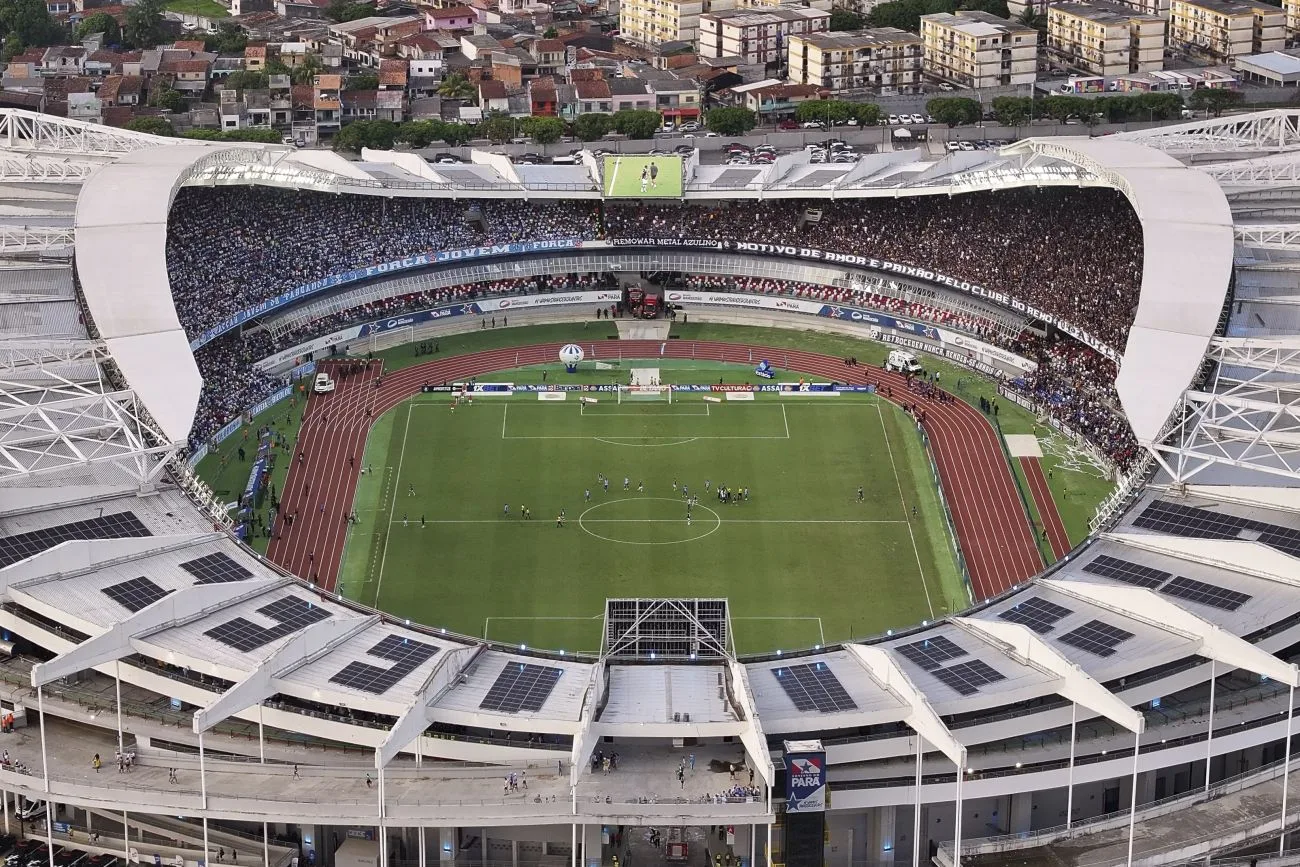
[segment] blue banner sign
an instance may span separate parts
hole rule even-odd
[[[580,239],[555,239],[557,240],[489,245],[463,249],[427,252],[332,275],[296,287],[282,294],[240,311],[204,332],[190,344],[191,351],[196,350],[225,333],[269,312],[296,303],[323,291],[352,283],[440,264],[506,255],[515,255],[580,248],[584,242]]]
[[[827,779],[825,754],[820,741],[786,741],[784,755],[786,766],[786,809],[788,813],[805,812],[823,812],[826,808]]]
[[[897,318],[892,316],[841,305],[823,305],[820,316],[865,323],[894,329],[933,341],[941,341],[940,330],[934,326]]]

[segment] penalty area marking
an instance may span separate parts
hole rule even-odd
[[[685,437],[678,435],[607,436],[577,435],[507,435],[509,404],[503,404],[502,440],[591,440],[619,446],[653,447],[679,445],[701,440],[791,440],[785,406],[781,403],[784,433],[780,435],[705,435]],[[706,403],[706,413],[661,413],[648,417],[710,417]],[[633,416],[641,418],[648,418],[644,413],[592,413],[591,418],[603,417]],[[647,440],[666,440],[666,442],[643,442]]]

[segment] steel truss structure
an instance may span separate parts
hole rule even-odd
[[[1243,190],[1292,187],[1300,186],[1300,153],[1287,152],[1259,158],[1221,162],[1197,167],[1209,175],[1229,194]]]
[[[101,378],[71,380],[59,370],[73,362],[92,362],[97,372],[111,358],[103,344],[93,341],[51,341],[7,341],[0,359],[0,482],[87,464],[110,462],[148,488],[155,483],[179,448],[177,444],[170,443],[150,424],[132,389],[114,389]],[[44,385],[33,387],[32,379],[39,379]]]
[[[1180,417],[1165,438],[1148,446],[1158,465],[1172,477],[1174,484],[1183,484],[1214,465],[1224,465],[1293,478],[1300,470],[1300,388],[1284,378],[1300,374],[1300,337],[1275,340],[1217,338],[1206,358],[1218,363],[1213,383],[1207,390],[1189,389],[1184,395]],[[1232,376],[1225,372],[1244,368],[1252,372],[1248,377]]]
[[[58,255],[70,255],[75,241],[75,231],[72,227],[20,226],[0,223],[0,255],[20,253],[44,253]]]
[[[80,157],[76,155],[56,156],[33,152],[25,153],[0,150],[0,183],[29,182],[79,184],[103,163],[96,160]]]
[[[622,598],[606,600],[602,659],[735,659],[731,636],[729,606],[726,599],[671,598],[665,599]]]
[[[1133,141],[1172,154],[1211,153],[1278,153],[1300,149],[1300,109],[1286,108],[1252,113],[1248,115],[1210,119],[1163,127],[1119,134],[1117,138]]]
[[[169,145],[169,140],[146,134],[20,109],[0,109],[0,148],[16,151],[35,151],[45,153],[62,153],[114,155],[131,151]]]
[[[1249,247],[1269,249],[1300,250],[1300,223],[1289,223],[1287,224],[1238,224],[1234,226],[1234,235],[1238,243]]]

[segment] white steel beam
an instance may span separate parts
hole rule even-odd
[[[456,685],[462,672],[468,669],[487,649],[487,644],[478,644],[453,649],[440,654],[437,663],[424,682],[416,691],[413,699],[375,751],[376,770],[381,770],[396,757],[398,753],[420,737],[433,721],[432,706],[446,690]]]
[[[103,163],[97,161],[81,158],[75,155],[59,156],[36,152],[25,153],[0,150],[0,183],[26,182],[79,184]]]
[[[906,706],[911,708],[903,721],[926,742],[934,746],[960,769],[966,768],[966,747],[955,738],[922,691],[917,688],[899,665],[891,652],[880,648],[851,643],[844,646],[882,687],[892,693]]]
[[[1287,250],[1300,250],[1300,222],[1280,224],[1234,224],[1234,237],[1238,243],[1248,247]]]
[[[181,144],[177,140],[20,109],[0,109],[0,148],[16,151],[36,151],[44,153],[68,153],[114,155],[147,148]]]
[[[75,230],[70,227],[20,226],[9,224],[0,224],[0,254],[33,253],[43,253],[57,255],[70,255],[75,241]]]
[[[1137,142],[1170,153],[1234,152],[1239,153],[1276,153],[1300,149],[1300,109],[1284,108],[1204,120],[1118,134],[1116,138]]]

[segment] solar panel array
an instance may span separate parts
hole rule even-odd
[[[562,675],[561,668],[522,663],[508,662],[480,704],[480,709],[509,713],[524,711],[536,712],[540,710]]]
[[[180,564],[181,567],[195,576],[197,585],[238,582],[253,577],[253,573],[222,552],[217,552]]]
[[[142,576],[103,588],[102,592],[111,599],[133,613],[137,612],[168,595],[171,591],[165,590],[147,577]]]
[[[94,518],[18,534],[0,539],[0,569],[41,553],[63,542],[85,540],[142,537],[149,537],[151,533],[131,511],[125,511]]]
[[[981,660],[976,659],[933,671],[932,674],[944,684],[962,696],[974,695],[982,686],[1005,679],[1003,675]]]
[[[426,644],[395,634],[390,634],[369,650],[368,654],[387,660],[393,664],[386,668],[359,661],[351,662],[328,680],[334,683],[378,695],[385,692],[438,652],[438,647]]]
[[[276,622],[274,626],[266,627],[240,616],[205,631],[205,635],[243,652],[252,651],[273,641],[301,630],[312,624],[328,618],[329,612],[311,602],[292,596],[286,596],[257,609],[257,613]]]
[[[817,662],[772,669],[774,675],[797,709],[802,712],[811,711],[826,713],[854,710],[858,707],[826,663]]]
[[[944,636],[935,636],[924,640],[896,648],[897,652],[924,670],[930,671],[955,658],[966,655],[966,651]]]
[[[1093,620],[1059,637],[1061,642],[1101,657],[1113,656],[1117,645],[1133,637],[1132,633],[1098,620]]]
[[[1177,577],[1159,591],[1177,598],[1206,605],[1228,611],[1235,611],[1252,598],[1249,594],[1231,590],[1214,585],[1182,577]]]
[[[1046,634],[1053,629],[1056,622],[1072,613],[1071,610],[1038,597],[1032,597],[1016,604],[1015,606],[1000,613],[999,617],[1010,622],[1022,624],[1039,634]]]
[[[1171,577],[1172,573],[1106,555],[1100,555],[1082,567],[1082,571],[1106,577],[1138,587],[1152,589],[1158,587]]]
[[[1182,537],[1213,539],[1253,539],[1292,556],[1300,556],[1300,530],[1206,509],[1158,500],[1154,500],[1134,521],[1135,526]]]

